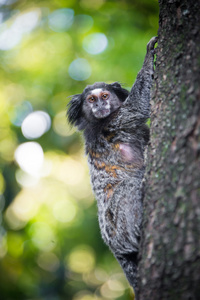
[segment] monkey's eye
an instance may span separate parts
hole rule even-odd
[[[88,100],[91,104],[92,103],[95,101],[95,97],[93,96],[92,96],[88,98]]]
[[[103,100],[107,100],[109,97],[109,95],[107,94],[103,94],[102,97]]]

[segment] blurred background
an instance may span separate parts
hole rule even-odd
[[[96,204],[91,190],[86,158],[81,135],[68,126],[66,118],[66,106],[72,94],[81,93],[87,84],[93,84],[96,80],[109,82],[120,81],[126,89],[131,87],[138,72],[141,68],[149,39],[157,34],[158,24],[158,4],[156,0],[124,0],[120,1],[104,0],[17,0],[0,0],[0,300],[82,300],[133,299],[133,294],[118,264],[102,241],[98,225]]]

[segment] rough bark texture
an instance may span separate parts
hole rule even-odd
[[[165,300],[200,299],[200,172],[200,0],[160,0],[160,14],[155,82],[152,100],[151,139],[147,155],[147,164],[144,203],[145,207],[143,241],[141,247],[141,259],[139,269],[140,284],[138,300]]]

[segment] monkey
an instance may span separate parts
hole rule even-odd
[[[85,143],[85,149],[88,160],[92,187],[97,201],[98,211],[98,217],[101,234],[104,241],[109,247],[121,266],[130,284],[136,292],[137,288],[137,279],[138,255],[141,233],[143,209],[142,198],[143,200],[142,183],[145,171],[144,158],[144,153],[149,141],[149,129],[146,122],[150,115],[150,92],[153,80],[155,45],[157,41],[157,37],[153,37],[147,45],[147,51],[142,68],[139,72],[133,85],[130,92],[122,87],[120,83],[116,82],[109,84],[103,82],[99,82],[87,86],[82,93],[73,96],[68,105],[67,117],[70,124],[76,126],[79,131],[83,131]]]

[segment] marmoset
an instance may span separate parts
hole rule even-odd
[[[135,82],[130,92],[125,89],[117,82],[110,84],[99,82],[92,85],[88,85],[81,94],[74,95],[68,105],[67,117],[70,123],[77,126],[78,130],[83,131],[85,142],[85,147],[88,158],[92,186],[98,205],[98,216],[101,233],[104,241],[109,247],[120,264],[130,284],[135,290],[137,286],[137,261],[142,221],[143,210],[142,199],[142,181],[145,169],[144,162],[144,151],[149,139],[149,130],[146,124],[147,119],[150,117],[150,91],[152,84],[154,69],[154,57],[155,51],[154,47],[158,37],[153,37],[147,45],[147,51],[142,68],[138,74]]]

